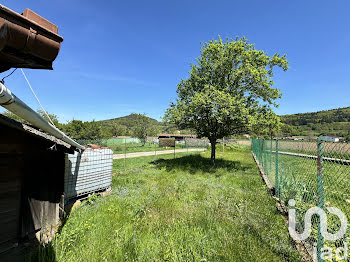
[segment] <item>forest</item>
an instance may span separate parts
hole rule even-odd
[[[334,109],[308,113],[304,113],[285,115],[280,116],[280,120],[285,125],[282,125],[281,133],[285,136],[309,136],[313,137],[321,134],[335,136],[340,136],[346,138],[346,140],[349,140],[350,130],[350,107],[346,107]]]

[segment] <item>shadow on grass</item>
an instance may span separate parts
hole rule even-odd
[[[56,255],[54,249],[50,243],[44,247],[38,242],[36,238],[30,240],[26,239],[19,243],[18,246],[0,254],[0,262],[32,262],[43,261],[56,262]]]
[[[234,171],[244,171],[252,168],[252,165],[243,164],[239,161],[230,160],[222,159],[216,159],[214,167],[211,163],[210,158],[207,158],[200,155],[190,155],[174,159],[170,159],[166,160],[162,159],[154,162],[159,169],[164,168],[168,171],[178,170],[179,171],[184,171],[193,174],[197,172],[210,173],[215,173],[219,169],[224,169],[231,172]]]
[[[44,246],[41,244],[39,244],[37,248],[33,250],[29,256],[23,261],[28,262],[45,262],[56,262],[56,255],[54,247],[52,242],[50,242]]]

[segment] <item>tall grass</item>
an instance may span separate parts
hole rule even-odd
[[[285,222],[276,209],[274,200],[269,196],[254,164],[249,149],[235,148],[235,151],[228,151],[223,154],[218,152],[216,167],[210,165],[209,153],[185,156],[175,159],[164,160],[140,169],[113,176],[113,194],[107,197],[98,199],[91,204],[87,202],[71,213],[68,221],[49,247],[40,249],[35,259],[42,261],[195,261],[301,261],[300,256],[291,243]]]

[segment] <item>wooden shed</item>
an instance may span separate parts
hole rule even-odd
[[[7,251],[19,246],[23,243],[37,243],[50,241],[55,233],[61,217],[65,209],[70,207],[76,200],[86,197],[95,192],[103,192],[111,190],[113,151],[107,148],[86,148],[80,152],[75,151],[72,146],[52,136],[42,132],[28,125],[20,123],[0,114],[0,261],[4,261],[4,257],[11,257]]]
[[[191,138],[192,139],[196,138],[196,135],[188,134],[173,134],[161,133],[163,134],[158,134],[158,139],[165,138],[174,138],[176,142],[177,141],[184,141],[187,137],[187,139]]]
[[[27,125],[19,123],[0,114],[0,253],[17,246],[22,242],[32,239],[36,239],[39,241],[47,241],[55,231],[57,225],[59,221],[59,216],[60,208],[63,208],[64,181],[65,153],[73,153],[71,146],[51,136],[41,132]]]

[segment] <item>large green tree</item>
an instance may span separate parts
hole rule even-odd
[[[113,135],[114,136],[119,136],[126,135],[127,131],[127,128],[123,125],[116,123],[112,123],[111,128]]]
[[[69,136],[75,139],[84,139],[83,132],[84,134],[84,122],[83,122],[80,120],[74,120],[74,119],[65,124],[63,130],[68,136]]]
[[[147,136],[149,136],[152,130],[153,133],[152,126],[152,124],[150,118],[149,118],[144,114],[135,114],[135,125],[132,131],[133,136],[140,139],[143,145],[144,146],[146,142]]]
[[[282,125],[280,121],[280,118],[271,110],[267,110],[263,106],[259,112],[255,115],[255,118],[251,125],[250,129],[250,133],[253,137],[257,137],[272,138],[272,136],[278,134],[281,129]]]
[[[97,140],[102,138],[102,129],[101,124],[100,124],[94,120],[90,122],[84,122],[84,126],[83,137],[84,139],[93,140]]]
[[[179,129],[194,129],[199,137],[207,137],[211,144],[211,161],[215,165],[215,147],[217,139],[230,135],[250,131],[253,126],[264,124],[260,118],[268,116],[265,121],[268,127],[270,120],[277,121],[271,108],[277,105],[275,100],[281,97],[280,91],[274,86],[273,78],[273,67],[280,67],[284,70],[288,70],[288,63],[285,55],[275,54],[269,57],[264,51],[258,50],[245,38],[223,41],[219,36],[219,40],[212,40],[202,45],[200,57],[191,66],[190,76],[179,83],[177,91],[178,97],[175,103],[171,103],[170,107],[165,114],[165,119],[176,124]]]
[[[107,139],[113,137],[126,135],[127,134],[127,130],[126,126],[120,124],[116,122],[112,122],[107,125],[105,125],[101,124],[101,129],[102,137]]]
[[[69,136],[75,139],[80,140],[94,140],[101,139],[102,137],[102,129],[101,125],[97,122],[93,120],[92,122],[83,122],[79,120],[72,120],[63,126],[63,131]]]

